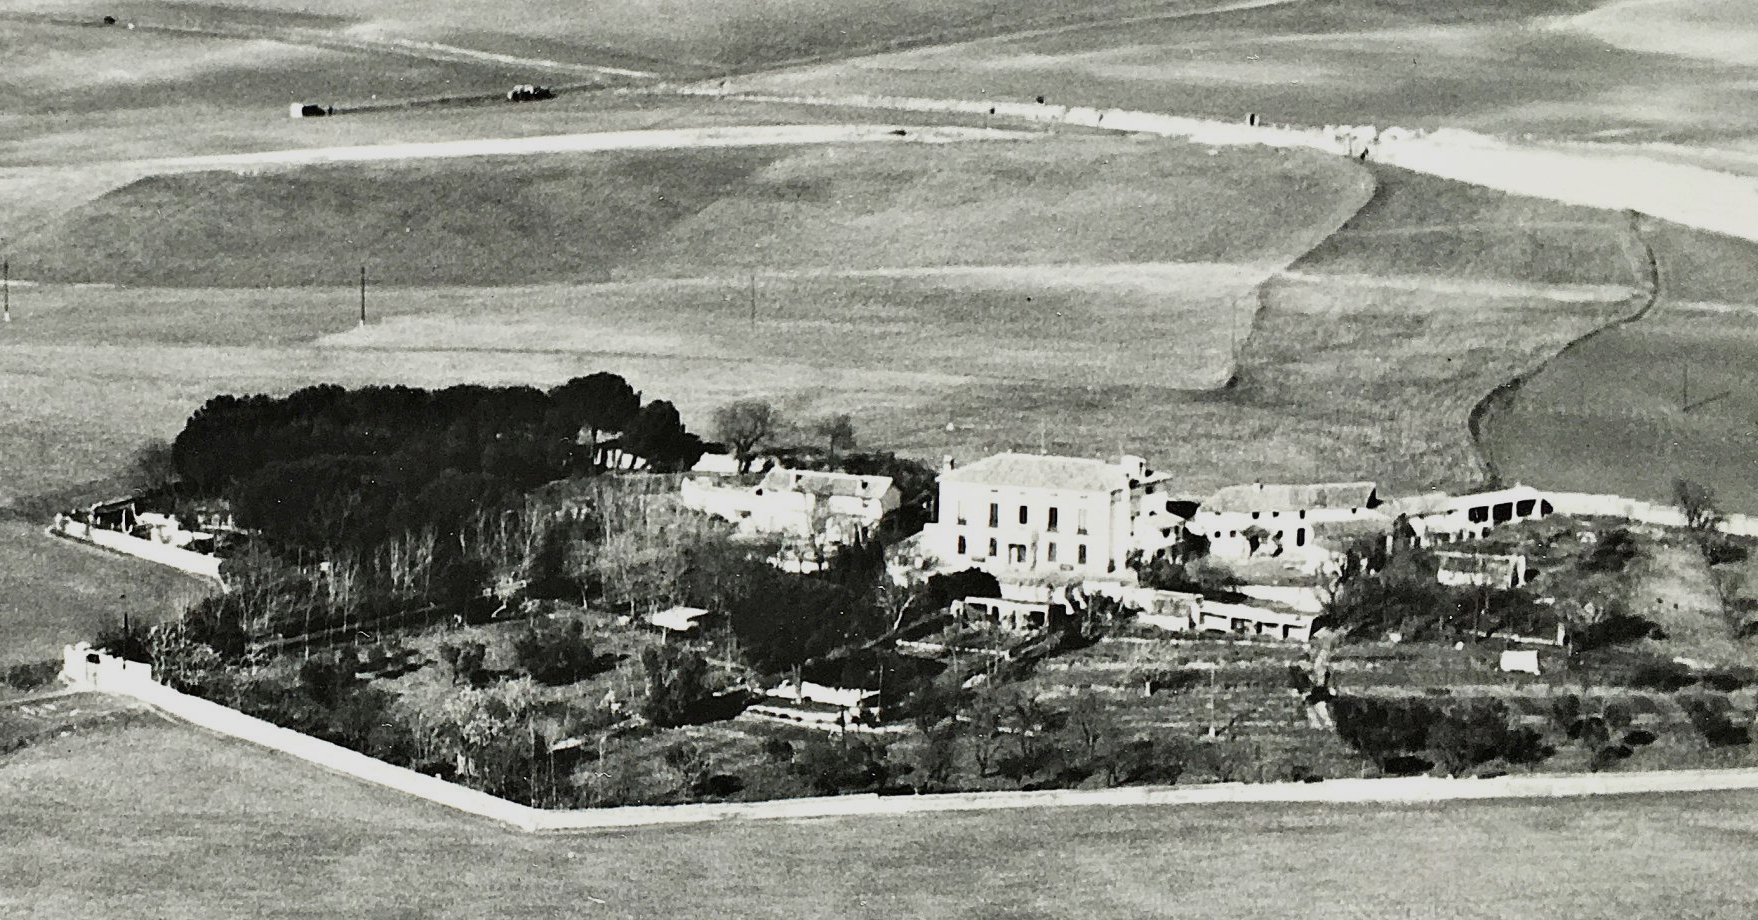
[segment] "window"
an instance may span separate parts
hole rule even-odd
[[[1054,542],[1046,544],[1046,550],[1045,559],[1049,562],[1055,562],[1057,559],[1057,546]]]
[[[958,502],[955,506],[955,518],[957,524],[962,525],[967,523],[965,512],[962,502]]]
[[[994,557],[998,551],[997,542],[994,538],[988,539],[988,557]]]
[[[1024,525],[1028,523],[1029,516],[1027,506],[1021,505],[1018,512],[1018,520],[1019,524]]]
[[[1259,519],[1261,513],[1257,511],[1253,511],[1251,514],[1251,519],[1255,520]]]
[[[1482,523],[1488,520],[1489,514],[1489,510],[1487,506],[1478,506],[1467,509],[1467,518],[1472,523]]]
[[[961,535],[957,538],[956,549],[956,554],[962,556],[966,554],[967,550],[967,538]]]
[[[1279,511],[1272,510],[1269,515],[1273,518],[1279,517]]]
[[[1085,565],[1088,560],[1087,546],[1083,544],[1077,546],[1077,563]]]
[[[1298,517],[1303,520],[1307,517],[1307,513],[1305,509],[1301,509],[1298,513]]]
[[[1516,512],[1519,516],[1524,517],[1531,515],[1534,509],[1536,503],[1534,499],[1525,499],[1516,503]]]
[[[1235,530],[1228,530],[1228,538],[1235,538],[1238,536],[1238,532]]]
[[[1059,519],[1059,512],[1057,507],[1050,507],[1047,510],[1046,530],[1053,532],[1058,529]]]
[[[1022,564],[1026,562],[1027,552],[1027,546],[1019,544],[1011,544],[1009,548],[1009,556],[1011,561],[1015,563]]]
[[[1504,523],[1512,519],[1513,513],[1513,507],[1511,503],[1500,503],[1494,506],[1493,513],[1493,518],[1496,523]]]
[[[1077,510],[1077,534],[1088,534],[1088,514],[1087,509],[1082,508]]]
[[[1306,546],[1306,528],[1298,528],[1296,531],[1296,546]]]
[[[991,502],[989,510],[989,516],[988,527],[993,528],[998,527],[999,521],[999,505]]]

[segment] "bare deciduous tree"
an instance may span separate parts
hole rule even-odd
[[[748,472],[757,448],[774,437],[782,422],[781,413],[773,406],[764,400],[739,400],[720,407],[714,412],[713,423],[716,436],[732,450],[740,473]]]

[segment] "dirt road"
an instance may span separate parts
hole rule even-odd
[[[1018,140],[1041,136],[1038,132],[996,129],[884,124],[824,124],[816,125],[769,125],[618,131],[524,137],[314,148],[144,160],[134,164],[150,173],[306,165],[328,163],[398,161],[470,157],[527,156],[545,154],[736,147],[874,143],[939,143]]]

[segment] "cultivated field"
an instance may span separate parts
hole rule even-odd
[[[1687,478],[1712,487],[1727,510],[1758,511],[1758,492],[1750,473],[1758,464],[1753,427],[1758,407],[1758,297],[1754,295],[1756,245],[1657,223],[1642,233],[1655,249],[1661,272],[1661,299],[1644,320],[1609,331],[1573,349],[1522,386],[1510,407],[1485,419],[1486,444],[1507,477],[1553,488],[1622,494],[1654,500],[1671,500],[1673,479]]]
[[[951,265],[1061,265],[1196,261],[1286,263],[1329,231],[1363,186],[1350,166],[1310,154],[1245,149],[1209,158],[1202,149],[1129,138],[1045,138],[1026,135],[1024,140],[944,145],[908,143],[645,151],[328,166],[156,176],[113,191],[16,240],[11,255],[19,277],[48,281],[247,287],[345,283],[363,261],[381,283],[473,286],[809,269],[927,268]],[[156,233],[134,232],[149,219]]]
[[[465,161],[407,171],[335,166],[245,178],[219,173],[156,179],[106,197],[20,244],[14,270],[63,272],[79,280],[127,280],[123,275],[206,281],[348,284],[364,254],[376,279],[410,283],[429,273],[473,286],[372,289],[370,326],[354,330],[358,295],[349,287],[155,288],[48,285],[17,288],[0,367],[7,375],[8,497],[106,476],[143,437],[172,435],[190,411],[216,391],[280,391],[309,382],[401,381],[435,387],[458,381],[552,383],[599,368],[621,372],[649,393],[676,400],[695,425],[733,396],[767,395],[799,413],[852,411],[870,444],[925,454],[977,452],[1065,426],[1058,407],[1034,408],[1034,397],[966,408],[968,394],[1017,384],[1078,394],[1094,387],[1147,384],[1165,391],[1209,387],[1226,378],[1229,340],[1245,338],[1253,288],[1337,227],[1368,194],[1359,170],[1312,154],[1245,150],[1214,156],[1197,147],[1070,137],[998,145],[621,154],[515,166],[514,175],[544,179],[541,189],[497,184],[487,168]],[[457,213],[414,205],[422,180],[445,181]],[[624,277],[639,279],[592,285],[494,286],[543,278]],[[356,222],[341,225],[326,216],[352,200]],[[1126,432],[1130,405],[1098,420]],[[123,230],[150,218],[162,228],[152,235]]]
[[[1736,852],[1753,831],[1754,796],[1732,793],[1400,807],[1308,806],[1051,810],[769,823],[538,838],[511,834],[248,747],[178,727],[142,725],[119,733],[58,739],[0,761],[0,797],[8,802],[9,834],[0,838],[0,909],[38,916],[291,917],[501,917],[567,915],[619,917],[1023,916],[1095,918],[1161,916],[1243,918],[1290,912],[1309,917],[1420,916],[1438,920],[1527,915],[1535,905],[1581,920],[1688,915],[1706,920],[1745,918],[1758,909]]]
[[[4,7],[78,12],[96,19],[108,12],[144,23],[168,23],[247,32],[306,42],[336,39],[439,42],[538,61],[606,64],[706,75],[801,58],[811,59],[1073,22],[1108,21],[1144,12],[1186,11],[1219,5],[1215,0],[1111,0],[1093,4],[1056,0],[1050,3],[906,0],[812,2],[797,0],[702,5],[678,0],[616,0],[595,4],[589,16],[562,0],[535,0],[514,17],[461,0],[418,2],[414,0],[254,0],[228,5],[129,3],[97,3],[92,0],[54,0],[47,4],[8,0]]]
[[[1183,486],[1197,493],[1239,480],[1242,470],[1271,482],[1374,478],[1389,490],[1469,486],[1482,480],[1466,423],[1472,407],[1505,379],[1532,368],[1572,339],[1633,310],[1640,250],[1621,216],[1515,198],[1378,166],[1379,192],[1345,227],[1264,287],[1252,336],[1244,342],[1239,379],[1221,392],[1181,393],[1144,384],[1052,392],[1018,386],[980,388],[964,396],[962,413],[984,403],[1026,404],[1071,420],[1051,446],[1115,443],[1117,437],[1087,415],[1105,410],[1133,415],[1131,443],[1149,445],[1148,455],[1176,458]]]
[[[1139,19],[1106,26],[979,40],[799,67],[739,83],[747,89],[1029,100],[1041,95],[1056,103],[1118,107],[1237,119],[1252,111],[1272,121],[1306,124],[1392,124],[1564,137],[1719,140],[1752,135],[1758,118],[1738,101],[1752,75],[1750,59],[1720,65],[1646,52],[1690,45],[1693,35],[1659,29],[1636,51],[1605,44],[1592,31],[1572,28],[1568,17],[1595,9],[1593,0],[1535,0],[1437,5],[1346,0],[1335,3],[1244,3],[1194,18]],[[1721,45],[1752,41],[1749,21],[1723,31]],[[1608,10],[1605,19],[1622,24],[1642,22]]]

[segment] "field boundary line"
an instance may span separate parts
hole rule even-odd
[[[1566,343],[1554,353],[1523,373],[1517,374],[1483,396],[1471,409],[1467,423],[1472,447],[1488,483],[1494,486],[1503,480],[1485,438],[1484,427],[1491,413],[1504,412],[1511,408],[1525,384],[1573,350],[1583,346],[1602,334],[1645,319],[1660,304],[1663,283],[1658,261],[1652,246],[1643,234],[1643,215],[1628,211],[1630,237],[1641,248],[1636,268],[1639,293],[1631,299],[1638,305],[1634,311],[1615,318]]]

